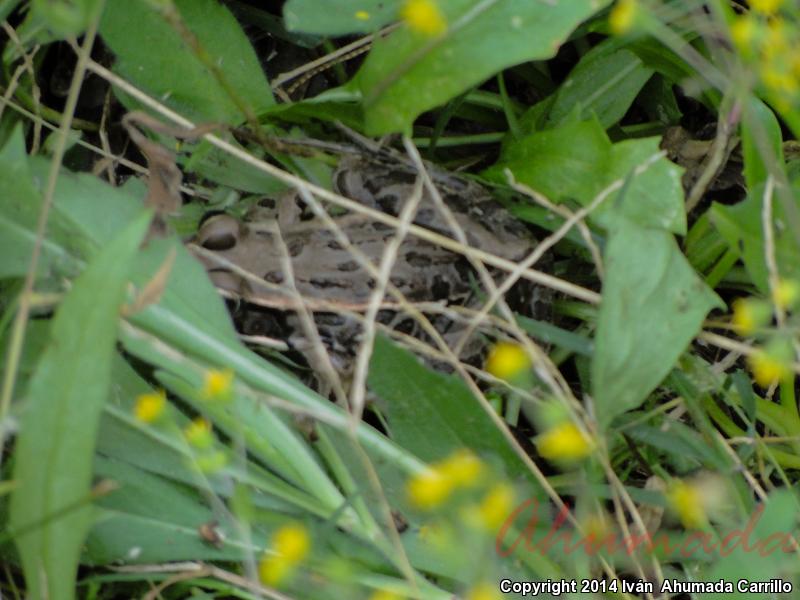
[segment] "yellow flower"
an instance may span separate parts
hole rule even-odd
[[[499,527],[508,517],[514,507],[515,495],[513,488],[508,483],[503,483],[495,486],[491,489],[478,507],[478,514],[482,526],[489,530],[493,530]]]
[[[367,11],[363,10],[358,10],[354,15],[356,19],[364,21],[369,20],[370,16],[370,15]]]
[[[432,36],[438,35],[447,30],[447,22],[438,5],[434,0],[406,0],[400,12],[400,16],[412,30],[425,35]]]
[[[189,444],[199,449],[208,449],[213,445],[214,439],[212,432],[211,424],[207,419],[201,418],[197,418],[184,428],[184,436]]]
[[[278,585],[290,575],[294,569],[294,565],[290,563],[282,557],[268,556],[263,557],[259,564],[259,577],[263,584],[274,587]]]
[[[501,595],[496,584],[488,582],[482,582],[475,585],[465,596],[465,600],[501,600]]]
[[[259,564],[259,576],[262,582],[271,586],[276,586],[292,574],[297,564],[307,556],[310,550],[310,537],[306,528],[298,524],[288,524],[277,530],[273,536],[271,551],[267,551]]]
[[[498,378],[509,380],[520,374],[530,368],[530,362],[527,355],[524,350],[519,344],[507,342],[498,342],[492,349],[487,359],[485,367],[486,371]]]
[[[424,510],[429,510],[438,507],[447,500],[453,491],[455,486],[451,478],[447,477],[437,470],[432,468],[428,468],[423,472],[412,477],[407,485],[407,491],[410,501],[416,506]]]
[[[230,397],[234,375],[233,370],[229,369],[220,370],[216,369],[210,369],[205,375],[203,387],[201,391],[202,395],[208,399],[226,399]]]
[[[159,419],[163,413],[166,405],[166,397],[165,393],[162,389],[161,391],[142,394],[137,397],[134,409],[135,418],[140,421],[146,423],[151,423]]]
[[[773,292],[773,301],[780,309],[785,310],[792,307],[800,298],[800,284],[796,280],[780,279]]]
[[[762,73],[762,79],[765,85],[774,93],[791,95],[797,92],[799,88],[798,79],[791,73],[781,69],[776,68],[772,66],[767,66]]]
[[[543,458],[570,461],[584,458],[592,452],[594,445],[575,424],[567,421],[554,427],[536,438],[536,444],[540,454]]]
[[[370,596],[369,600],[403,600],[403,596],[401,596],[391,591],[385,590],[379,590]]]
[[[754,19],[748,16],[744,16],[736,19],[731,26],[731,37],[735,45],[741,50],[749,53],[752,44],[756,34],[756,23]]]
[[[438,472],[453,483],[453,485],[466,487],[474,484],[483,472],[483,463],[473,453],[466,450],[459,450],[434,467]]]
[[[749,0],[750,7],[755,11],[760,13],[769,15],[773,14],[779,10],[783,3],[783,0]]]
[[[272,539],[273,548],[276,553],[291,562],[296,563],[304,559],[309,553],[311,542],[310,537],[306,528],[299,524],[289,524],[282,527],[276,531]]]
[[[636,15],[638,9],[636,0],[619,0],[609,14],[608,21],[612,33],[619,35],[626,33],[632,28]]]
[[[739,335],[746,336],[752,335],[757,329],[766,325],[770,319],[772,311],[770,306],[766,303],[756,298],[737,298],[732,305],[733,310],[731,322],[732,326]]]
[[[669,504],[678,516],[683,524],[687,528],[701,528],[706,524],[707,519],[703,503],[702,496],[696,486],[682,481],[675,481],[667,493],[667,499]]]
[[[775,353],[760,350],[748,356],[747,361],[756,383],[763,387],[768,387],[774,383],[786,379],[792,374],[787,361]]]

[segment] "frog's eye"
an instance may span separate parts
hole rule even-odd
[[[236,246],[241,236],[241,225],[239,221],[230,215],[224,214],[217,214],[204,221],[197,234],[196,242],[203,247],[209,250],[216,251],[223,251],[232,249]]]

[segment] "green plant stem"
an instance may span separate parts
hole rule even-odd
[[[435,147],[450,147],[468,145],[481,144],[500,143],[507,133],[503,132],[492,132],[488,133],[458,136],[442,137],[436,138],[435,136],[431,137],[414,138],[414,142],[416,146],[422,148]]]

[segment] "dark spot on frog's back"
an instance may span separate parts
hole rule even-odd
[[[396,216],[399,212],[399,199],[396,195],[390,194],[385,194],[375,198],[378,204],[378,205],[383,212],[394,215]]]
[[[275,284],[279,284],[283,283],[284,279],[284,275],[278,271],[272,271],[264,274],[264,281]]]
[[[441,277],[437,275],[434,279],[431,288],[431,295],[435,301],[448,299],[450,294],[450,284]]]
[[[260,207],[270,209],[275,209],[276,207],[276,202],[274,199],[270,198],[264,198],[259,201],[258,204]]]
[[[414,251],[410,251],[405,254],[405,259],[408,264],[414,267],[426,267],[431,265],[432,261],[431,256],[418,252]]]
[[[288,242],[288,250],[291,257],[294,258],[298,256],[302,251],[305,244],[303,239],[293,239]]]
[[[351,272],[357,270],[359,267],[357,262],[353,260],[339,264],[336,269],[342,272]]]
[[[431,224],[434,220],[435,216],[435,211],[431,208],[426,208],[418,210],[415,220],[415,222],[425,225]]]
[[[319,289],[334,288],[345,288],[349,285],[345,282],[341,282],[334,279],[316,278],[310,278],[310,284],[315,287]]]

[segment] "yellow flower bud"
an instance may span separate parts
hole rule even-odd
[[[731,25],[730,31],[733,42],[740,50],[749,54],[757,32],[757,25],[755,20],[748,16],[743,16],[737,18]]]
[[[310,537],[306,528],[299,524],[290,524],[284,526],[277,530],[272,539],[273,548],[276,553],[292,563],[298,562],[304,559],[309,553],[311,542]]]
[[[519,344],[507,342],[498,342],[490,352],[485,365],[486,371],[498,378],[507,380],[511,379],[529,369],[531,365],[530,361],[524,350]]]
[[[207,399],[227,399],[231,396],[232,385],[234,374],[233,370],[229,369],[220,370],[216,369],[211,369],[205,373],[203,388],[200,393]]]
[[[453,483],[453,485],[466,487],[475,484],[483,472],[483,463],[471,452],[467,450],[459,450],[449,457],[434,467],[438,472]]]
[[[407,491],[409,499],[414,505],[423,510],[431,510],[443,504],[449,497],[453,491],[455,486],[451,478],[447,477],[437,470],[430,468],[411,478],[407,485]]]
[[[489,492],[478,507],[478,514],[480,518],[481,525],[488,530],[495,530],[508,518],[514,507],[515,495],[513,488],[508,483],[502,483],[494,486]]]
[[[198,449],[208,449],[213,445],[214,439],[212,432],[211,424],[207,419],[201,418],[197,418],[184,428],[184,436],[189,444]]]
[[[267,555],[262,558],[259,564],[258,570],[260,579],[265,585],[272,586],[277,586],[285,580],[294,570],[294,565],[282,557]]]
[[[594,448],[593,442],[573,423],[568,421],[557,425],[539,436],[536,440],[537,447],[541,456],[548,459],[572,461],[584,458],[590,454]]]
[[[137,397],[134,409],[134,415],[137,420],[146,423],[150,423],[154,422],[160,418],[164,411],[166,406],[166,396],[164,390],[159,390],[161,391],[142,394]]]
[[[771,15],[777,12],[783,4],[783,0],[749,0],[749,5],[753,10],[762,14]]]
[[[638,8],[635,0],[618,0],[609,15],[608,20],[612,33],[619,35],[626,33],[631,29],[635,21],[636,15]]]
[[[698,489],[692,484],[681,481],[676,481],[671,486],[667,493],[667,499],[669,504],[678,516],[685,527],[690,528],[702,528],[707,522],[707,518],[703,504],[702,497]]]
[[[777,353],[760,350],[747,357],[748,365],[757,384],[763,387],[768,387],[774,383],[779,382],[790,377],[792,373],[786,358],[778,355]]]
[[[773,301],[782,311],[793,307],[800,298],[800,284],[795,280],[785,279],[781,279],[775,287],[773,291]]]
[[[447,30],[447,22],[437,3],[433,0],[406,0],[400,12],[400,16],[413,31],[429,36],[436,36]]]
[[[732,303],[733,312],[731,322],[732,326],[739,335],[746,336],[752,335],[756,330],[767,325],[771,318],[772,314],[772,310],[768,303],[756,298],[738,298]]]
[[[404,597],[391,591],[385,590],[378,590],[370,596],[369,600],[404,600]]]

